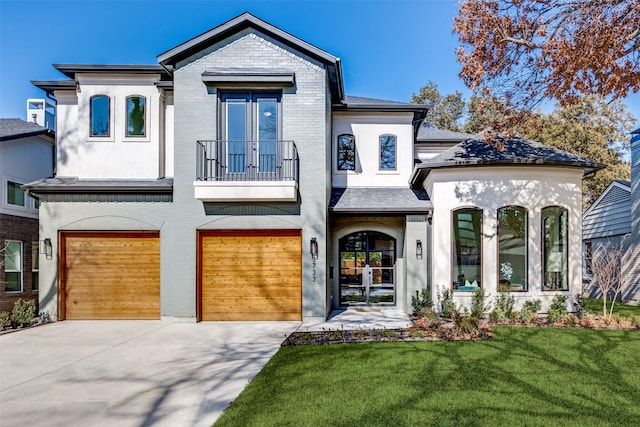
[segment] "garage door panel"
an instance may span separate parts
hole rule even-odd
[[[62,302],[67,319],[158,319],[160,315],[160,249],[158,233],[62,233],[64,266]]]
[[[201,288],[200,303],[202,320],[301,320],[301,237],[298,232],[281,235],[266,235],[270,232],[263,231],[252,235],[246,232],[234,236],[229,233],[222,236],[212,235],[203,232],[200,239],[201,249],[200,284]]]

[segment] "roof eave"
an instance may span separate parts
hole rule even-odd
[[[37,130],[10,135],[0,136],[0,141],[5,141],[36,136],[42,136],[40,137],[50,138],[52,143],[55,139],[55,133],[53,130],[46,128]]]

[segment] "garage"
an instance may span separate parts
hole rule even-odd
[[[60,236],[61,256],[59,310],[61,320],[134,319],[160,319],[160,240],[158,232],[63,232]]]
[[[198,239],[198,319],[211,321],[222,320],[302,320],[302,272],[301,265],[302,247],[300,230],[217,230],[215,231],[199,231]]]

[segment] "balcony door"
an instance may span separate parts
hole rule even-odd
[[[276,173],[276,167],[278,163],[277,142],[280,138],[281,131],[280,108],[280,93],[271,93],[235,92],[231,93],[223,93],[221,97],[221,139],[225,141],[226,147],[227,174],[243,174],[258,177]]]

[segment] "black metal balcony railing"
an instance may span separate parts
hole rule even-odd
[[[202,181],[298,181],[298,154],[294,141],[243,141],[221,140],[199,140],[197,144],[197,162],[196,179]]]

